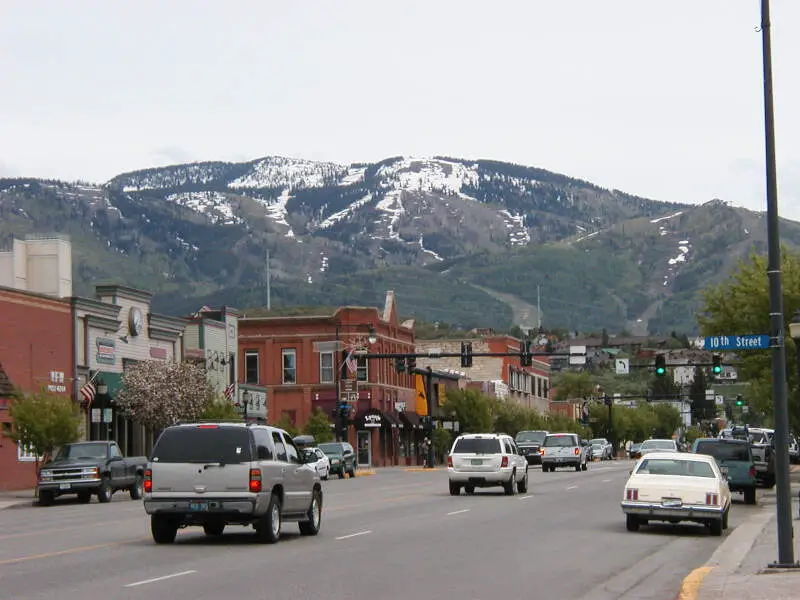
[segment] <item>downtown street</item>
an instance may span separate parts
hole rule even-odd
[[[627,533],[619,502],[632,461],[592,462],[587,472],[562,471],[542,473],[540,467],[530,467],[530,492],[508,497],[499,489],[479,490],[475,496],[449,496],[446,470],[412,471],[401,468],[377,469],[374,476],[323,482],[325,495],[321,534],[315,537],[300,537],[295,524],[286,524],[281,541],[275,545],[257,545],[249,528],[229,527],[220,539],[207,538],[199,527],[180,531],[175,545],[157,546],[151,540],[147,518],[140,501],[131,501],[127,493],[116,493],[112,503],[81,505],[67,498],[51,507],[15,506],[0,512],[0,599],[74,600],[103,597],[118,599],[156,597],[177,600],[244,597],[394,600],[411,598],[520,599],[526,598],[671,600],[678,595],[684,577],[703,563],[737,526],[762,508],[744,505],[736,494],[728,531],[721,537],[711,537],[703,526],[649,526],[636,533]]]

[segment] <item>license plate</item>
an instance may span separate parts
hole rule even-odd
[[[472,465],[482,465],[482,459],[472,459],[471,462]]]
[[[207,503],[205,502],[190,502],[189,505],[189,510],[192,511],[198,511],[198,512],[207,510]]]
[[[670,508],[671,507],[682,507],[682,499],[664,498],[662,501],[662,506]]]
[[[59,488],[59,489],[63,490],[67,490],[71,489],[71,484],[69,483],[60,483]]]

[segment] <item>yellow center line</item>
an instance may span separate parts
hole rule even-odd
[[[75,553],[86,552],[106,548],[111,548],[143,541],[150,539],[146,537],[86,546],[76,547],[58,551],[23,556],[4,560],[0,560],[0,566],[15,564],[31,560],[43,559],[61,556]]]

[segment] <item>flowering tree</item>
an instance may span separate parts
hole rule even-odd
[[[156,361],[141,361],[126,369],[122,377],[123,386],[116,399],[117,406],[128,416],[139,423],[155,430],[159,430],[171,425],[180,420],[194,420],[199,419],[208,405],[213,399],[213,392],[203,369],[194,364],[184,362],[180,363]]]

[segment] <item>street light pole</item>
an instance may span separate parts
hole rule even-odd
[[[800,567],[794,560],[792,506],[789,472],[788,440],[789,424],[783,303],[782,274],[778,204],[773,89],[772,72],[769,0],[761,0],[761,21],[765,126],[767,222],[768,232],[768,265],[767,272],[769,284],[770,316],[770,329],[772,352],[772,386],[774,406],[775,428],[774,442],[776,455],[776,474],[778,561],[768,566],[777,568]]]
[[[244,390],[242,394],[242,398],[244,413],[244,421],[247,422],[248,416],[248,406],[250,398],[250,394],[248,390]]]

